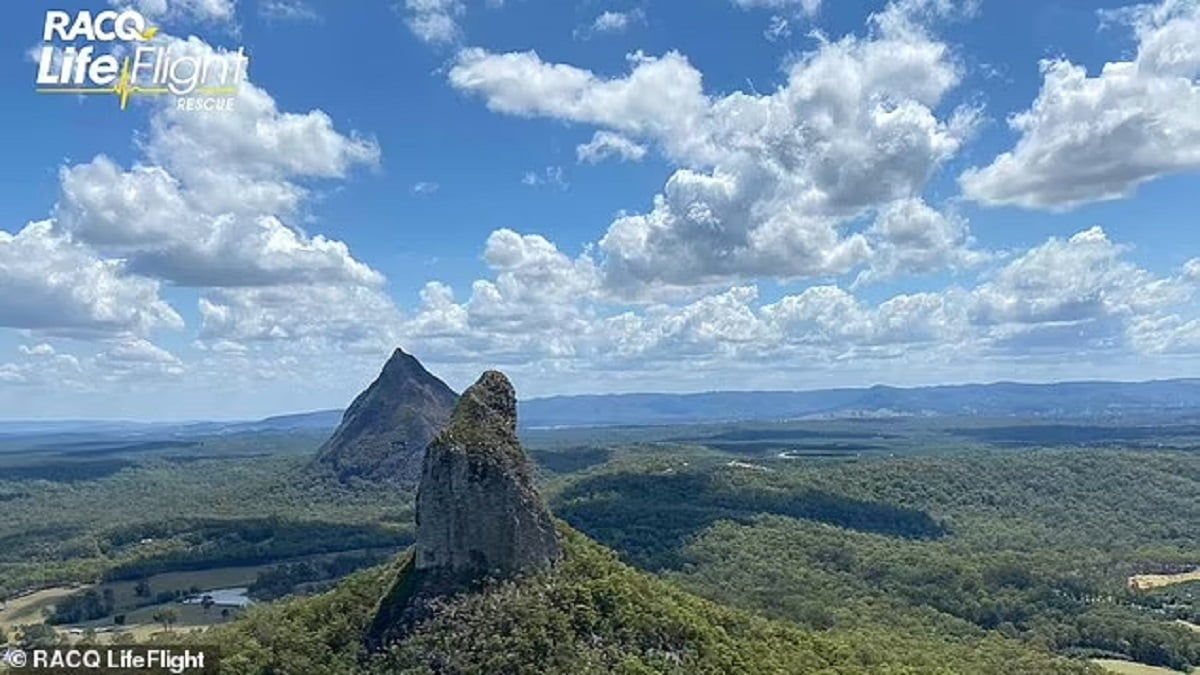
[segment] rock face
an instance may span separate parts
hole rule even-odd
[[[331,471],[342,481],[357,477],[370,480],[414,484],[420,476],[425,448],[449,420],[458,397],[447,385],[429,372],[411,355],[397,349],[385,365],[377,379],[352,402],[335,432],[320,449],[314,462],[315,467]]]
[[[474,589],[487,578],[502,579],[547,568],[562,559],[562,548],[552,519],[534,486],[527,458],[516,436],[516,397],[512,386],[503,374],[490,370],[462,394],[448,424],[425,451],[416,504],[417,533],[413,553],[398,572],[396,580],[381,600],[363,640],[368,651],[378,651],[406,635],[409,630],[437,612],[439,598]]]
[[[468,581],[488,576],[502,578],[546,568],[561,558],[561,549],[552,520],[534,486],[527,458],[517,439],[516,398],[512,385],[503,374],[489,370],[462,395],[447,427],[432,441],[425,455],[416,506],[417,536],[414,569]]]

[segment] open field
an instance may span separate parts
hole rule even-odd
[[[44,619],[44,612],[48,612],[58,600],[75,592],[83,590],[88,586],[63,586],[37,591],[21,597],[15,598],[5,603],[0,611],[0,628],[10,628],[20,625],[34,623],[41,623]]]
[[[1101,666],[1110,672],[1122,675],[1179,675],[1180,671],[1160,667],[1113,659],[1094,659],[1093,662]]]
[[[0,627],[8,629],[31,623],[41,623],[59,599],[93,588],[100,592],[110,588],[113,592],[116,608],[113,614],[126,614],[126,625],[110,633],[103,633],[99,636],[106,641],[120,632],[132,632],[136,638],[142,639],[163,629],[151,617],[162,608],[169,607],[176,611],[178,619],[173,629],[177,631],[210,625],[223,620],[220,607],[211,608],[206,612],[198,605],[175,602],[138,606],[140,598],[135,594],[133,581],[117,581],[92,585],[61,586],[35,592],[8,602],[0,613]],[[203,591],[250,585],[259,573],[273,565],[230,567],[188,572],[172,572],[152,576],[148,580],[152,594],[177,590],[186,591],[194,586]],[[115,628],[112,616],[93,621],[57,626],[57,630]]]
[[[1186,573],[1170,574],[1155,574],[1135,575],[1129,578],[1129,587],[1139,590],[1148,590],[1187,582],[1200,581],[1200,568]]]
[[[148,578],[152,596],[162,591],[180,590],[186,592],[194,586],[203,591],[221,588],[242,587],[250,585],[260,572],[275,567],[278,563],[254,566],[217,568],[206,570],[161,573]],[[113,591],[118,611],[138,605],[135,590],[136,581],[114,581],[102,583],[96,586],[98,592],[110,587]]]

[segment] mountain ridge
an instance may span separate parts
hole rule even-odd
[[[874,408],[853,407],[862,404],[865,396],[918,396],[942,393],[955,395],[950,405],[916,410],[911,406],[893,412],[911,415],[949,416],[959,414],[1061,418],[1117,417],[1141,412],[1200,412],[1200,378],[1174,378],[1137,381],[1085,380],[1039,383],[1006,381],[901,387],[886,385],[803,390],[717,390],[683,393],[655,392],[561,395],[524,399],[518,402],[523,428],[559,426],[601,426],[797,419],[807,416],[849,417],[867,410],[877,410],[889,401],[870,401]],[[148,436],[290,432],[298,430],[332,430],[345,410],[327,409],[309,412],[286,413],[256,420],[230,421],[147,422],[115,420],[0,420],[0,437],[42,433],[105,433],[117,435]],[[1052,394],[1049,407],[1026,400],[1020,407],[995,401],[986,406],[971,406],[962,393],[978,395],[1004,393],[1028,396],[1039,392]],[[1082,406],[1062,398],[1063,389],[1103,391],[1108,400],[1101,406]],[[793,403],[799,399],[803,406],[763,408],[763,404]],[[727,405],[731,399],[735,405],[733,413],[712,410],[713,406]],[[1174,389],[1176,393],[1162,392],[1155,389]]]

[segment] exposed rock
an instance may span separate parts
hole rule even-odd
[[[385,365],[377,379],[352,402],[335,432],[318,451],[314,466],[332,471],[341,482],[357,476],[370,480],[414,484],[420,476],[425,448],[448,421],[458,397],[446,384],[426,370],[417,359],[398,348]]]
[[[517,439],[516,398],[512,385],[503,374],[490,370],[463,394],[447,427],[427,449],[416,505],[417,531],[415,567],[419,570],[435,569],[451,571],[457,576],[489,576],[502,578],[547,567],[559,558],[561,553],[551,517],[534,487],[528,461]]]
[[[447,426],[426,450],[416,504],[417,533],[413,556],[381,603],[367,637],[368,648],[376,649],[398,637],[430,613],[438,597],[474,587],[486,579],[505,579],[545,569],[562,559],[562,549],[552,518],[535,488],[527,458],[517,439],[516,398],[512,385],[502,373],[489,371],[463,393]]]

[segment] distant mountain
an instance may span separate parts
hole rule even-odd
[[[340,422],[344,414],[343,410],[333,409],[313,412],[282,415],[269,417],[258,421],[230,424],[225,426],[226,432],[242,433],[281,432],[329,430],[335,428]]]
[[[426,370],[417,359],[398,348],[385,365],[377,379],[353,401],[333,434],[319,450],[313,464],[314,469],[330,471],[341,481],[355,477],[415,484],[420,475],[425,448],[449,420],[458,397],[446,384]],[[291,417],[293,424],[312,416]]]
[[[1200,379],[1175,379],[1128,383],[1096,381],[1031,384],[1008,382],[904,388],[885,386],[799,391],[758,391],[675,394],[654,393],[563,396],[524,400],[518,404],[524,428],[670,424],[815,418],[929,416],[1039,417],[1049,419],[1089,419],[1140,416],[1168,416],[1175,421],[1200,423]],[[255,421],[168,423],[80,420],[0,421],[0,437],[35,436],[46,434],[91,434],[115,437],[171,438],[248,433],[285,433],[332,430],[342,421],[343,411],[329,410],[277,416]],[[436,387],[445,402],[448,387]]]
[[[1092,418],[1200,411],[1200,379],[1179,379],[1133,383],[1111,382],[1071,382],[1044,384],[1026,384],[1009,382],[905,388],[883,386],[788,392],[784,391],[713,392],[693,394],[638,394],[567,396],[525,400],[519,406],[523,421],[528,427],[634,425],[730,421],[879,416],[931,416],[964,415],[1005,417]]]

